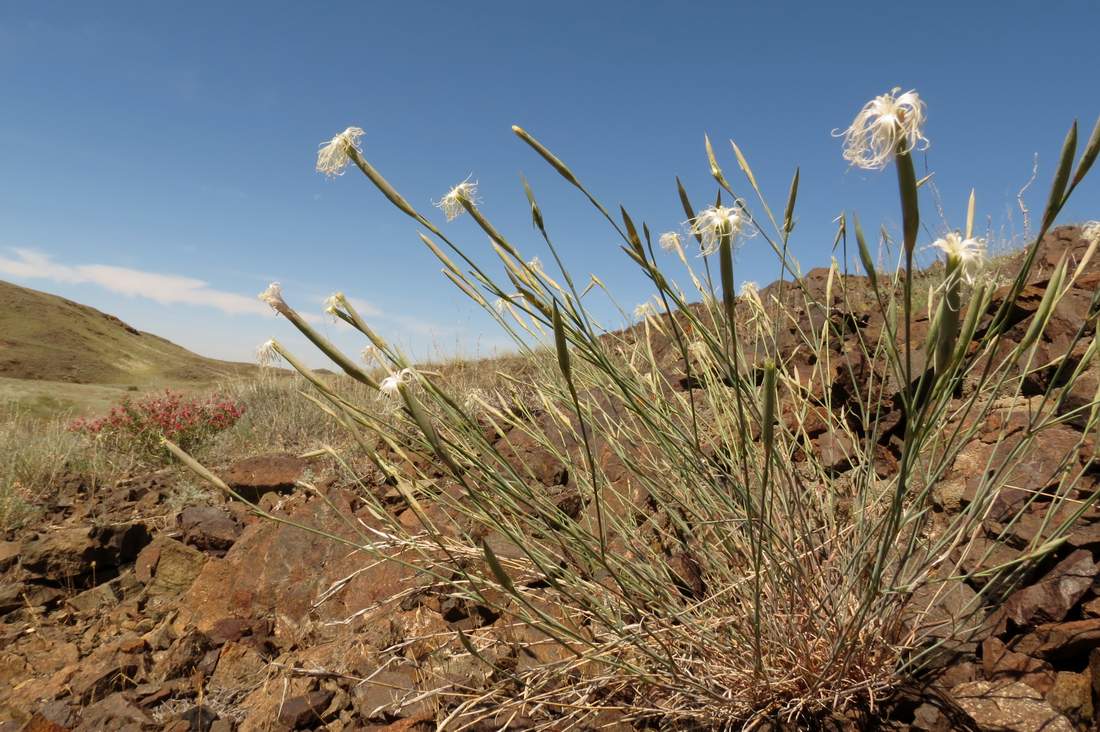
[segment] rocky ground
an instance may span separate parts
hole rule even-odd
[[[451,628],[503,638],[501,665],[542,664],[556,652],[488,611],[440,596],[398,563],[377,563],[339,543],[254,516],[242,503],[222,499],[173,511],[171,472],[135,477],[91,496],[79,475],[54,487],[40,521],[0,540],[0,732],[84,730],[435,730],[440,698],[476,686],[490,671],[444,637]],[[1067,539],[988,620],[986,632],[922,687],[906,691],[871,713],[820,722],[825,728],[961,729],[1049,731],[1100,729],[1100,509],[1092,507]],[[366,516],[354,491],[320,475],[311,476],[315,492],[295,485],[316,468],[297,457],[267,454],[221,468],[223,479],[277,515],[353,538],[355,527],[344,519]],[[996,410],[935,495],[936,511],[949,511],[966,501],[975,481],[967,466],[985,463],[1026,403],[1014,402]],[[1077,436],[1073,424],[1043,432],[1044,443],[1022,467],[1004,507],[1043,489],[1044,461]],[[1100,278],[1096,264],[1081,280],[1080,291],[1062,305],[1041,347],[1051,352],[1089,316],[1089,299]],[[1041,528],[1047,504],[1038,500],[995,549],[991,562],[1012,561]],[[522,459],[550,489],[568,492],[569,474],[533,448]],[[1049,266],[1063,250],[1084,251],[1076,229],[1063,228],[1048,236],[1039,260]],[[813,431],[808,449],[838,453],[836,469],[843,473],[843,449]],[[523,729],[526,720],[489,718],[471,729]],[[1040,275],[1018,303],[1022,324],[1043,284]],[[1078,386],[1080,399],[1091,400],[1098,381],[1095,367]],[[888,436],[882,446],[882,473],[897,469]],[[630,727],[609,717],[599,724],[611,729]],[[404,507],[395,491],[389,503],[399,513]],[[1097,489],[1094,476],[1078,498]],[[989,534],[1002,531],[993,512]]]

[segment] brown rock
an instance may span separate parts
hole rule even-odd
[[[1042,693],[1048,692],[1055,682],[1054,668],[1047,662],[1014,652],[1008,649],[1003,642],[996,638],[987,638],[982,645],[982,666],[986,677],[992,680],[1004,679],[1019,680]]]
[[[20,732],[70,732],[71,727],[65,726],[45,717],[40,713],[36,713],[20,728]]]
[[[234,490],[248,501],[255,502],[265,494],[273,492],[290,492],[307,467],[306,461],[290,454],[269,454],[243,459],[232,464],[220,477]]]
[[[1037,583],[1016,592],[1007,600],[1005,607],[1007,617],[1019,627],[1061,621],[1089,589],[1100,569],[1089,551],[1078,549],[1059,563]]]
[[[1031,633],[1018,639],[1012,644],[1013,650],[1038,658],[1042,658],[1054,661],[1086,652],[1100,645],[1100,617],[1082,620],[1048,624],[1037,627]]]
[[[156,665],[156,677],[162,680],[166,680],[189,675],[203,659],[212,646],[210,640],[198,630],[192,628],[172,644]]]
[[[230,642],[223,646],[216,666],[210,678],[210,687],[216,689],[237,689],[259,681],[267,665],[259,653],[247,644]]]
[[[319,690],[288,699],[283,703],[278,715],[278,721],[293,730],[305,728],[322,722],[322,716],[333,699],[334,692],[326,690]]]
[[[0,573],[4,572],[16,563],[20,556],[22,548],[21,543],[13,541],[0,541]]]
[[[104,697],[111,692],[133,687],[144,674],[145,660],[142,653],[126,653],[120,648],[130,639],[126,639],[121,642],[105,646],[101,646],[80,662],[70,680],[69,685],[75,697],[85,704]]]
[[[524,431],[520,430],[512,430],[497,442],[495,446],[500,455],[522,476],[526,475],[545,486],[555,486],[567,484],[568,472],[565,464],[549,450]]]
[[[831,472],[842,472],[851,467],[852,458],[856,453],[857,447],[846,434],[836,431],[828,431],[811,440],[812,449],[824,469]]]
[[[118,730],[122,732],[139,732],[157,730],[161,727],[125,693],[114,693],[84,709],[80,725],[76,728],[76,732],[90,732],[102,730]]]
[[[401,716],[415,716],[428,710],[422,700],[416,703],[414,708],[409,707],[420,693],[416,680],[416,670],[412,666],[372,674],[368,682],[355,686],[353,693],[353,703],[357,712],[365,719],[391,718]]]
[[[959,685],[950,690],[950,696],[980,730],[994,732],[1074,732],[1073,725],[1047,702],[1040,693],[1023,683],[980,680]]]
[[[54,604],[66,594],[58,588],[38,584],[18,582],[0,583],[0,617],[22,608],[46,606]]]
[[[193,506],[184,509],[177,518],[177,526],[183,532],[183,542],[200,550],[224,554],[239,537],[242,527],[232,515],[222,508],[211,506]]]
[[[207,558],[202,552],[169,538],[161,536],[154,542],[157,547],[157,557],[154,573],[147,590],[154,602],[165,602],[187,590],[199,574]]]
[[[133,560],[150,539],[148,528],[140,522],[126,525],[110,525],[88,528],[84,527],[54,530],[37,537],[24,545],[21,562],[21,567],[33,576],[61,583],[88,586],[97,584],[100,579],[110,579],[113,575],[112,570],[121,564]]]
[[[1093,716],[1092,690],[1091,679],[1086,674],[1067,672],[1058,672],[1055,679],[1053,686],[1046,695],[1047,701],[1057,710],[1064,714],[1072,720],[1084,722],[1091,721]]]
[[[1082,549],[1096,550],[1100,548],[1100,522],[1075,527],[1067,538],[1067,543],[1071,546]]]

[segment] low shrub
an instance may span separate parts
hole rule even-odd
[[[94,419],[78,418],[69,423],[68,430],[81,434],[119,453],[131,455],[154,462],[166,456],[162,443],[165,438],[191,452],[209,443],[214,436],[234,426],[246,411],[244,405],[237,400],[217,394],[202,398],[186,398],[183,394],[167,389],[161,394],[149,395],[136,400],[127,398],[110,410],[107,415]]]

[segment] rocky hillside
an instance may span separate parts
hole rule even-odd
[[[432,730],[440,717],[440,699],[476,691],[492,671],[465,652],[449,635],[456,627],[491,648],[501,669],[545,664],[564,652],[483,608],[454,600],[395,563],[379,563],[291,526],[259,519],[239,502],[217,499],[207,505],[172,508],[168,473],[132,479],[91,497],[79,475],[54,488],[41,524],[0,540],[0,730],[217,730]],[[865,710],[822,721],[822,729],[1086,731],[1097,729],[1096,709],[1100,696],[1100,508],[1092,504],[1069,535],[982,624],[983,631],[922,687]],[[353,487],[313,476],[317,492],[297,490],[294,481],[319,467],[290,456],[260,456],[219,469],[226,482],[279,516],[356,539],[341,515],[372,521]],[[1044,493],[1047,451],[1042,447],[1021,471],[982,527],[989,537],[988,563],[1012,563],[1046,526],[1044,499],[1036,500],[1011,530],[997,523],[1002,504]],[[996,408],[935,493],[932,510],[949,514],[967,501],[975,465],[985,464],[1033,400],[1026,395]],[[1020,329],[1025,328],[1050,267],[1066,249],[1078,257],[1086,246],[1073,227],[1062,227],[1043,240],[1035,276],[1015,303]],[[1039,346],[1046,360],[1090,314],[1089,301],[1100,280],[1100,262],[1094,260]],[[536,446],[514,440],[514,455],[552,492],[568,494],[571,476]],[[807,449],[839,455],[833,468],[839,476],[846,470],[842,449],[808,428]],[[395,489],[380,482],[372,487],[402,521],[416,522]],[[469,730],[532,729],[540,720],[488,718]],[[897,472],[894,435],[886,431],[881,446],[881,474]],[[1079,433],[1071,420],[1049,432],[1050,454]],[[609,712],[594,718],[592,729],[632,730],[633,726]],[[1091,400],[1098,382],[1095,366],[1069,401]],[[944,603],[965,604],[983,590],[977,581]],[[1100,487],[1091,472],[1076,499],[1085,500]],[[804,284],[822,296],[821,278],[810,275]],[[857,317],[852,328],[878,327]],[[668,348],[667,364],[676,369],[674,349]]]

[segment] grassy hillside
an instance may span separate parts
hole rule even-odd
[[[39,412],[94,409],[112,401],[123,391],[146,391],[167,387],[179,389],[199,388],[232,377],[253,374],[256,366],[204,358],[161,337],[135,329],[114,316],[64,298],[0,281],[0,400],[15,401]]]

